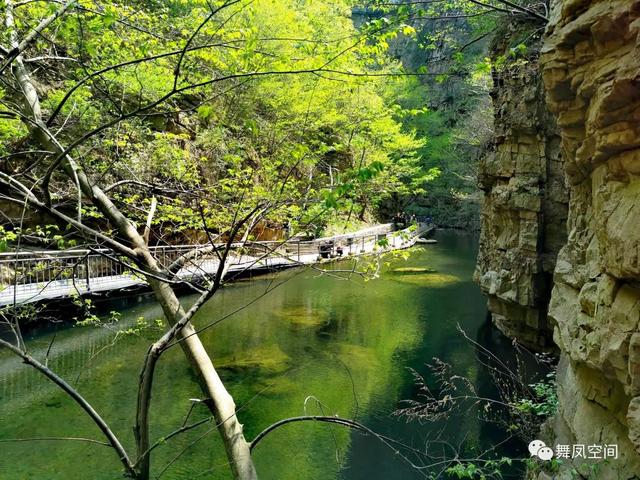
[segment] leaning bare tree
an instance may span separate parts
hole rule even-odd
[[[31,44],[61,17],[78,8],[74,0],[64,3],[21,38],[16,23],[16,11],[20,6],[6,0],[4,14],[10,45],[6,47],[2,65],[3,82],[8,93],[3,100],[7,115],[18,116],[29,130],[31,147],[39,153],[23,152],[24,157],[39,155],[37,162],[44,168],[36,170],[31,166],[13,174],[1,173],[2,182],[10,193],[10,199],[25,209],[35,208],[71,226],[86,238],[94,239],[126,258],[143,273],[162,308],[170,327],[163,337],[151,346],[142,372],[137,421],[135,428],[138,450],[136,462],[129,456],[105,422],[82,397],[65,382],[29,355],[17,335],[17,346],[2,340],[2,345],[16,353],[55,382],[77,401],[98,425],[118,455],[127,473],[134,478],[149,478],[149,408],[154,367],[159,357],[171,342],[178,339],[187,359],[196,373],[220,432],[235,478],[249,479],[257,477],[241,427],[236,417],[234,402],[222,383],[190,320],[201,305],[216,292],[224,275],[228,247],[222,251],[218,271],[195,305],[186,312],[171,286],[172,275],[152,255],[145,237],[105,191],[98,177],[92,177],[90,170],[78,155],[81,148],[108,128],[112,128],[127,118],[149,112],[180,92],[180,68],[191,42],[187,41],[181,51],[172,54],[177,57],[174,88],[164,96],[115,113],[112,120],[97,126],[76,140],[65,139],[61,133],[65,124],[56,125],[56,117],[64,105],[65,98],[46,119],[37,86],[25,55]],[[65,176],[77,191],[77,210],[73,218],[55,203],[55,188],[68,188]],[[84,220],[82,209],[87,203],[98,210],[117,233],[110,237]],[[267,205],[251,209],[249,216],[242,213],[227,233],[228,245],[248,220]],[[211,11],[213,15],[236,2],[228,2]],[[89,72],[87,77],[96,77],[106,72]],[[117,101],[110,92],[105,92],[110,100]]]

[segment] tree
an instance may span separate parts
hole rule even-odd
[[[384,40],[390,44],[389,51],[400,59],[406,71],[417,73],[415,81],[397,92],[398,103],[411,114],[402,118],[406,128],[415,130],[419,138],[427,138],[419,153],[422,171],[437,170],[438,174],[425,193],[413,198],[405,197],[401,199],[414,214],[433,216],[437,224],[467,228],[478,227],[479,201],[476,173],[478,162],[491,150],[493,117],[489,94],[493,74],[496,78],[504,59],[494,58],[489,46],[493,38],[503,38],[504,25],[518,25],[523,27],[510,46],[514,56],[521,56],[524,49],[533,51],[546,23],[547,6],[544,2],[524,1],[489,1],[461,0],[391,1],[361,1],[360,15],[369,21],[365,28],[380,28],[383,24],[389,27]],[[387,209],[397,210],[394,205],[385,205]]]
[[[65,391],[97,425],[130,478],[149,479],[154,444],[149,433],[149,409],[155,368],[164,351],[178,344],[195,373],[223,441],[233,477],[244,480],[258,477],[233,402],[191,322],[194,313],[224,285],[234,242],[248,246],[260,224],[291,224],[296,232],[323,221],[328,211],[342,206],[349,216],[358,199],[367,198],[374,177],[398,179],[411,163],[417,142],[395,123],[392,110],[379,96],[375,79],[386,67],[372,65],[367,36],[357,33],[350,24],[348,3],[339,0],[306,6],[297,18],[293,2],[270,3],[238,0],[174,2],[104,3],[93,1],[3,1],[4,30],[0,35],[0,106],[2,199],[22,211],[12,231],[19,249],[29,215],[36,210],[60,230],[62,240],[111,250],[109,254],[146,279],[163,311],[167,322],[166,332],[149,347],[141,369],[135,430],[138,453],[131,455],[102,418],[76,389],[28,352],[21,336],[17,304],[3,314],[14,335],[14,342],[0,340],[0,346],[10,350]],[[209,244],[202,249],[218,257],[218,269],[212,276],[203,271],[204,283],[190,285],[201,294],[195,304],[185,310],[175,291],[184,282],[175,273],[192,259],[191,253],[165,264],[149,246],[189,236]]]

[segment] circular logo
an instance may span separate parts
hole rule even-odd
[[[531,456],[537,456],[538,452],[541,448],[546,447],[546,445],[543,441],[539,440],[535,440],[531,441],[528,446],[528,449]]]
[[[545,447],[541,447],[537,452],[537,456],[542,460],[546,460],[544,461],[550,460],[553,458],[554,454],[553,450],[551,448],[544,446]]]
[[[530,442],[528,446],[528,449],[531,456],[536,456],[542,460],[549,460],[553,458],[554,454],[553,450],[547,446],[543,441],[537,439]]]

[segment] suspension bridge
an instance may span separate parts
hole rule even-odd
[[[29,251],[0,253],[0,306],[26,304],[47,300],[144,287],[147,283],[144,274],[132,267],[127,260],[111,250],[99,248],[57,251]],[[422,236],[426,235],[435,227],[428,223],[419,223],[409,228],[395,231],[392,224],[380,225],[352,233],[303,241],[295,240],[233,243],[227,259],[226,278],[243,273],[315,264],[342,258],[373,254],[411,247]],[[213,247],[205,245],[178,245],[149,247],[159,265],[168,268],[180,261],[181,265],[172,276],[172,282],[199,283],[215,274],[220,267],[220,258],[216,252],[225,247],[221,244]]]

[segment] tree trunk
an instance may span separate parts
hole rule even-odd
[[[181,339],[180,346],[187,357],[193,369],[197,373],[203,392],[211,401],[207,402],[215,419],[217,427],[221,435],[234,478],[240,480],[253,480],[258,478],[252,461],[248,443],[245,439],[243,431],[243,425],[239,422],[235,412],[235,402],[224,386],[192,324],[188,323],[181,331],[180,335]],[[169,285],[154,280],[150,283],[169,323],[173,324],[186,314],[175,294]]]
[[[211,401],[207,403],[217,423],[234,478],[238,480],[256,480],[257,476],[250,454],[249,445],[245,440],[242,426],[235,415],[235,403],[225,388],[195,330],[189,322],[179,333],[184,339],[179,343],[197,376],[204,394]],[[137,256],[137,262],[150,273],[161,272],[142,236],[99,187],[92,184],[84,172],[78,168],[72,158],[68,155],[61,160],[60,165],[69,177],[74,180],[79,188],[131,244]],[[39,98],[20,54],[13,62],[15,77],[23,96],[25,114],[31,120],[25,123],[44,149],[61,155],[65,150],[42,121]],[[175,293],[169,285],[149,277],[146,279],[152,288],[169,324],[174,325],[185,313]],[[13,46],[17,45],[17,37],[13,20],[12,2],[7,1],[5,11],[5,24],[10,32]]]

